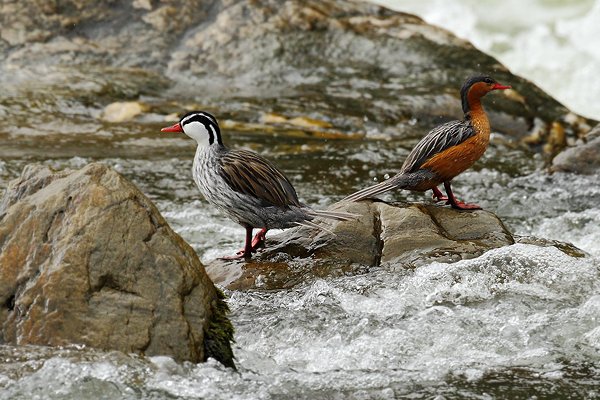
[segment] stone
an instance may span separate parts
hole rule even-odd
[[[373,268],[403,269],[416,267],[432,261],[448,262],[477,257],[487,250],[516,243],[514,238],[498,217],[486,210],[462,211],[431,204],[388,203],[377,200],[367,200],[355,203],[337,203],[333,209],[352,213],[358,216],[355,220],[342,222],[320,221],[329,231],[305,227],[292,228],[278,235],[268,237],[266,249],[248,262],[227,262],[218,260],[207,264],[207,272],[214,281],[231,289],[263,288],[267,289],[286,288],[315,277],[364,273]]]
[[[552,126],[560,126],[570,138],[579,135],[578,126],[565,120],[569,111],[529,82],[513,75],[495,59],[480,52],[469,43],[412,15],[395,12],[364,2],[334,1],[291,1],[264,0],[260,1],[234,1],[229,7],[220,9],[211,22],[191,32],[170,55],[166,73],[174,81],[193,81],[202,84],[203,95],[211,97],[257,97],[256,92],[267,92],[260,98],[251,99],[262,109],[283,112],[289,116],[305,115],[328,122],[336,129],[346,132],[361,131],[388,139],[426,130],[441,122],[462,117],[458,92],[466,77],[477,72],[488,72],[501,82],[512,85],[514,90],[494,94],[494,100],[486,103],[494,130],[519,139],[526,138],[535,118],[546,121],[539,145],[550,139]],[[281,98],[285,98],[285,110],[275,109]],[[318,111],[306,108],[306,104],[318,104]],[[183,96],[191,88],[180,87]]]
[[[167,355],[178,361],[200,362],[212,357],[229,366],[234,366],[231,346],[233,329],[226,315],[228,309],[221,292],[213,285],[194,251],[168,225],[152,202],[131,183],[111,168],[99,163],[92,163],[79,170],[55,172],[38,165],[28,165],[20,177],[9,184],[0,206],[0,344],[61,346],[75,344],[147,355]]]
[[[417,203],[389,203],[379,200],[366,200],[355,203],[339,202],[332,209],[356,214],[356,219],[342,222],[326,220],[318,221],[325,229],[321,230],[307,227],[300,227],[289,229],[278,235],[268,236],[266,246],[248,261],[235,261],[213,260],[206,265],[207,272],[213,281],[231,290],[263,289],[267,290],[287,288],[319,278],[363,274],[379,268],[401,272],[434,262],[449,263],[477,257],[491,249],[519,243],[530,244],[542,247],[555,247],[571,257],[585,257],[586,253],[569,243],[527,236],[517,236],[512,234],[494,213],[483,210],[463,211],[440,205]]]
[[[110,104],[105,107],[101,115],[101,119],[113,123],[119,123],[129,121],[139,115],[148,110],[147,106],[139,102],[133,101],[127,102],[115,102]]]
[[[580,143],[572,147],[567,148],[557,155],[552,161],[551,171],[555,172],[559,171],[566,172],[570,172],[582,174],[593,174],[600,171],[600,125],[596,125],[586,136],[584,143]]]

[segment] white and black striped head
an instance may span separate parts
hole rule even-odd
[[[216,118],[208,112],[200,111],[192,111],[183,116],[179,122],[169,127],[162,128],[161,132],[182,132],[196,141],[199,146],[207,147],[214,145],[223,145],[220,130]]]

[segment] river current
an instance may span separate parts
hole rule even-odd
[[[434,263],[412,270],[375,268],[362,275],[309,281],[290,290],[227,292],[236,331],[235,351],[239,372],[229,371],[213,361],[203,365],[177,364],[167,357],[146,358],[74,348],[61,350],[0,347],[0,399],[196,398],[237,399],[390,398],[405,396],[412,398],[526,398],[598,398],[600,334],[600,229],[597,223],[600,212],[600,190],[597,176],[550,175],[536,169],[536,161],[525,162],[518,174],[509,165],[498,161],[493,148],[482,163],[456,180],[456,191],[499,215],[515,233],[573,242],[591,255],[576,260],[556,249],[520,244],[493,250],[480,257],[451,264]],[[141,187],[154,200],[175,230],[191,243],[205,261],[234,251],[241,244],[243,230],[214,211],[199,197],[190,176],[193,144],[182,138],[166,139],[148,134],[132,141],[137,154],[142,146],[154,143],[164,155],[109,158],[73,157],[42,161],[56,168],[77,167],[96,159],[114,166]],[[269,138],[231,132],[224,140],[259,150],[279,162],[293,179],[304,201],[322,208],[353,188],[399,168],[406,150],[387,143],[304,142],[285,144],[302,146],[308,151],[295,156]],[[15,176],[29,160],[16,159],[0,163],[2,185]],[[427,201],[426,196],[398,193],[386,198]]]

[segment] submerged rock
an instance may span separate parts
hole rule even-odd
[[[70,344],[82,344],[101,349],[112,349],[149,355],[168,355],[177,360],[202,361],[212,356],[226,365],[233,366],[231,346],[233,329],[226,316],[228,310],[221,293],[211,282],[193,250],[171,229],[155,207],[135,186],[113,170],[96,162],[76,171],[53,172],[45,167],[31,165],[26,167],[20,178],[11,182],[0,205],[0,344],[24,345],[29,344],[60,346]]]
[[[552,162],[551,171],[557,171],[572,172],[584,174],[592,174],[600,171],[600,125],[598,125],[588,133],[585,138],[585,142],[566,149],[555,157]]]
[[[148,109],[147,106],[139,102],[118,102],[112,103],[106,106],[103,111],[100,117],[107,122],[118,123],[132,120],[134,118]]]
[[[413,268],[433,260],[447,262],[476,257],[489,249],[514,244],[514,239],[504,225],[493,213],[486,211],[457,211],[450,208],[426,204],[389,203],[369,200],[356,203],[338,203],[336,209],[358,214],[357,220],[342,222],[322,221],[323,226],[332,232],[305,227],[294,228],[268,238],[267,247],[248,263],[237,263],[214,261],[207,266],[207,271],[213,280],[232,289],[241,289],[253,287],[275,288],[292,286],[311,277],[361,273],[371,268]]]

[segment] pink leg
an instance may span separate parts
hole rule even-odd
[[[269,230],[266,228],[260,228],[262,229],[258,232],[257,232],[252,241],[251,246],[253,252],[255,252],[259,247],[264,245],[266,236],[266,232]]]
[[[443,194],[438,188],[434,186],[432,189],[433,193],[432,198],[436,201],[434,202],[448,201],[448,197],[443,195]]]
[[[252,234],[253,228],[251,227],[246,227],[246,232],[245,245],[244,249],[239,250],[234,256],[227,256],[219,258],[225,260],[234,260],[244,258],[248,259],[252,256],[253,246]],[[256,235],[260,234],[260,232]]]
[[[443,183],[448,197],[448,202],[453,208],[457,209],[466,210],[470,210],[481,209],[480,205],[474,204],[470,204],[462,202],[456,199],[452,191],[451,186],[449,181]]]

